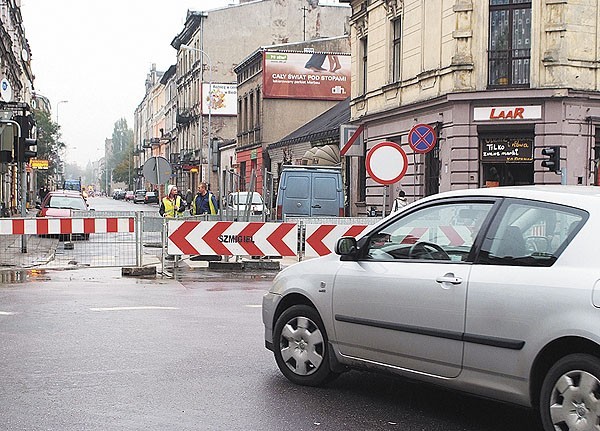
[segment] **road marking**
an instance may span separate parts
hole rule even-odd
[[[108,307],[94,308],[90,308],[91,311],[120,311],[141,310],[178,310],[178,307],[172,307],[150,306],[137,306],[135,307]]]
[[[15,312],[8,312],[0,311],[0,315],[5,316],[10,316],[18,314]]]
[[[262,306],[263,305],[253,304],[247,304],[246,307],[253,308],[261,308]]]

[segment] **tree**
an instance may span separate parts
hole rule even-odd
[[[133,131],[129,129],[125,118],[121,118],[115,122],[112,137],[112,146],[113,150],[112,154],[108,155],[106,159],[107,168],[112,171],[112,181],[129,183],[129,188],[133,187],[130,183],[130,177],[133,176],[133,169],[130,165],[133,160]],[[106,184],[106,168],[102,175],[103,184]],[[106,190],[107,194],[111,191]]]
[[[38,170],[37,175],[37,179],[38,185],[49,185],[49,179],[57,174],[59,170],[61,162],[60,155],[66,147],[64,143],[60,141],[61,136],[60,131],[60,126],[56,123],[52,121],[49,113],[42,110],[34,110],[33,112],[37,130],[37,159],[44,159],[49,161],[49,166],[48,170]]]

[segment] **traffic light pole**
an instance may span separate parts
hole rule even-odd
[[[27,196],[26,198],[27,191],[27,186],[26,169],[27,163],[22,161],[21,168],[22,166],[21,173],[21,217],[25,218],[27,214],[26,209]],[[21,245],[21,253],[27,253],[27,238],[25,234],[20,237],[22,238]]]

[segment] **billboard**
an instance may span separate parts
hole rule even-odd
[[[350,73],[351,59],[349,54],[303,53],[263,52],[263,98],[284,98],[322,100],[343,100],[350,96],[350,87],[351,77]]]
[[[205,82],[202,85],[202,115],[208,115],[209,100],[212,99],[211,112],[211,116],[217,115],[228,116],[233,116],[237,115],[237,84],[228,84],[214,83],[210,84]],[[209,98],[209,87],[212,86],[212,98]]]

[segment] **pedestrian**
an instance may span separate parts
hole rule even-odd
[[[192,203],[191,215],[212,214],[217,214],[218,202],[215,196],[208,189],[208,185],[204,182],[199,183],[199,189]]]
[[[398,197],[394,199],[394,201],[392,207],[392,213],[398,212],[401,208],[405,207],[408,203],[403,190],[400,190]]]
[[[176,218],[176,217],[185,211],[185,205],[182,200],[181,196],[178,195],[178,191],[176,185],[169,185],[167,190],[168,190],[167,196],[162,199],[160,205],[159,214],[164,217]]]
[[[188,209],[190,209],[194,198],[192,191],[190,188],[188,188],[186,193],[185,198],[186,204]]]

